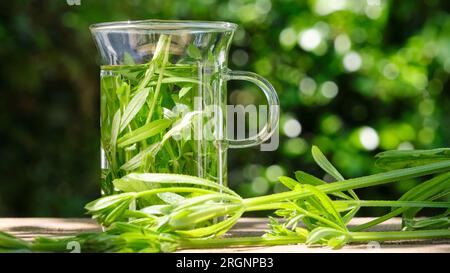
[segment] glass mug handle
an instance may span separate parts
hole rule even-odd
[[[264,94],[268,102],[268,108],[269,106],[267,123],[265,125],[257,134],[248,138],[236,140],[228,139],[228,148],[242,148],[254,146],[258,145],[264,142],[270,138],[277,129],[279,121],[279,99],[277,94],[274,88],[266,79],[259,75],[255,73],[246,71],[234,71],[227,69],[224,74],[222,78],[226,81],[233,80],[239,80],[248,81],[254,84],[259,87]]]

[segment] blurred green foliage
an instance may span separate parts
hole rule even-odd
[[[212,0],[132,0],[126,1],[80,0],[80,5],[70,5],[64,0],[42,1],[18,0],[0,2],[0,89],[0,133],[1,139],[0,160],[0,216],[82,216],[84,203],[99,194],[98,68],[96,64],[96,51],[88,30],[89,24],[106,21],[148,19],[219,20],[235,22],[240,25],[233,42],[229,67],[237,69],[255,71],[270,80],[278,91],[282,106],[280,148],[273,152],[260,152],[258,148],[230,151],[229,184],[245,197],[284,190],[275,181],[279,175],[291,175],[298,168],[323,177],[308,152],[312,144],[318,145],[347,178],[373,172],[373,156],[376,152],[391,149],[427,148],[449,146],[450,132],[450,98],[449,94],[450,52],[450,27],[449,0],[407,1],[363,0],[232,0],[228,1]],[[362,193],[362,197],[392,198],[413,185],[415,180]],[[234,103],[245,103],[256,100],[247,88],[230,85],[230,100]]]

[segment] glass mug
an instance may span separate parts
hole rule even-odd
[[[267,80],[252,72],[232,71],[227,68],[228,51],[237,25],[225,22],[143,20],[135,21],[103,23],[92,25],[90,29],[101,57],[101,112],[100,116],[102,171],[102,193],[106,195],[114,194],[113,180],[131,173],[167,173],[192,175],[208,179],[223,185],[227,185],[227,149],[258,145],[269,139],[277,128],[279,116],[279,100],[273,87]],[[226,83],[230,80],[242,80],[251,82],[262,90],[268,102],[267,122],[260,131],[253,136],[241,139],[228,139],[226,135],[227,129],[227,88]]]

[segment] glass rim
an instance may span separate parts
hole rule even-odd
[[[200,32],[223,31],[233,31],[239,26],[233,23],[222,21],[207,21],[185,20],[168,20],[150,19],[145,20],[137,20],[119,21],[99,23],[93,24],[88,27],[91,31],[114,30],[138,29],[154,31],[156,32],[163,31],[177,31]]]

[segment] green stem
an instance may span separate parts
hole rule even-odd
[[[352,206],[365,207],[392,207],[413,208],[450,208],[450,202],[444,202],[422,201],[398,201],[376,200],[341,200],[332,202],[337,206],[342,205]]]
[[[274,203],[258,205],[247,207],[246,212],[257,211],[272,210],[285,209],[293,207],[291,206],[293,205],[285,202],[276,202],[278,203]]]
[[[170,188],[161,188],[143,191],[136,193],[135,198],[141,198],[145,196],[155,195],[156,194],[166,192],[179,192],[177,193],[185,192],[192,193],[209,194],[213,194],[217,192],[209,190],[199,188],[187,187],[172,187]]]
[[[258,237],[253,237],[218,238],[198,239],[181,239],[178,244],[178,249],[194,249],[217,248],[221,248],[235,246],[265,246],[284,245],[305,243],[305,238],[301,236],[285,236],[263,237]],[[450,230],[424,230],[422,231],[397,231],[375,232],[349,232],[351,242],[385,241],[406,240],[442,239],[446,238],[450,238]],[[62,240],[56,240],[42,243],[38,242],[27,247],[34,252],[62,252],[66,251],[68,239],[64,239]]]
[[[59,241],[50,242],[42,243],[35,243],[30,246],[30,250],[33,252],[66,252],[67,250],[67,244],[68,242],[64,240]]]
[[[349,228],[349,230],[354,231],[360,231],[369,228],[378,224],[386,221],[402,213],[402,212],[406,210],[406,208],[398,208],[382,216],[363,224],[359,225],[355,227]]]
[[[339,211],[346,211],[355,207],[387,207],[416,208],[450,208],[450,202],[419,201],[401,201],[379,200],[337,200],[332,202]],[[255,205],[250,207],[247,207],[246,212],[255,211],[286,209],[292,208],[292,204],[285,202],[278,202],[272,203],[259,205]]]
[[[150,121],[153,115],[154,110],[159,94],[161,87],[162,80],[164,76],[164,72],[165,66],[168,61],[170,45],[170,35],[165,42],[166,42],[166,47],[164,55],[163,60],[159,73],[157,84],[155,90],[154,96],[153,97],[151,106],[149,110],[146,122],[147,123]]]
[[[305,238],[297,236],[284,236],[282,237],[245,237],[227,238],[199,239],[194,239],[182,240],[179,247],[182,249],[203,248],[219,248],[235,246],[263,246],[261,245],[270,246],[277,245],[296,244],[305,242]]]
[[[192,212],[186,217],[183,211],[179,210],[183,216],[181,217],[173,216],[170,223],[174,227],[183,227],[192,225],[197,224],[210,219],[215,218],[218,216],[230,215],[238,211],[243,209],[239,204],[230,204],[228,205],[212,206],[212,207],[204,209],[200,211],[196,211]]]
[[[326,193],[336,192],[379,185],[403,180],[450,170],[450,160],[444,161],[426,165],[396,170],[378,174],[336,182],[329,184],[321,185],[317,186],[318,189]],[[244,204],[248,207],[288,200],[303,198],[313,195],[314,194],[307,190],[293,190],[295,191],[286,192],[259,197],[249,198],[244,200]]]
[[[397,231],[375,232],[350,232],[352,242],[380,241],[406,240],[432,239],[438,238],[442,239],[443,238],[450,238],[450,230],[422,230],[420,231]]]
[[[202,239],[192,239],[182,240],[179,247],[182,249],[199,248],[220,248],[234,246],[259,246],[263,245],[268,246],[278,245],[297,244],[305,242],[305,238],[300,236],[281,236],[279,237],[248,237],[226,238]],[[426,230],[422,231],[397,231],[375,232],[350,232],[351,242],[383,241],[408,240],[416,240],[444,238],[450,238],[450,230]]]
[[[178,159],[175,154],[172,147],[171,143],[169,142],[170,143],[166,143],[164,146],[168,153],[171,159],[173,166],[173,173],[179,173],[180,163],[179,165]]]

